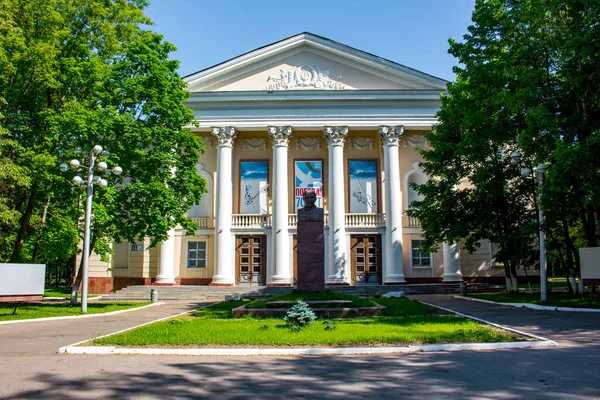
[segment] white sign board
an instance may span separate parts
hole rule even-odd
[[[349,195],[350,203],[350,213],[366,213],[371,214],[377,212],[377,186],[378,182],[377,175],[377,163],[373,160],[349,160],[350,191]]]
[[[240,161],[240,192],[241,196],[240,203],[240,214],[267,214],[268,198],[268,163],[265,161]]]
[[[31,295],[43,295],[45,286],[45,264],[0,264],[0,296]]]
[[[581,271],[581,279],[600,279],[600,247],[592,247],[590,248],[580,248],[579,251],[580,255]]]

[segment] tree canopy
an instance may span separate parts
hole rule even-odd
[[[574,227],[580,226],[588,246],[597,246],[600,238],[600,86],[600,3],[594,0],[477,0],[471,24],[462,42],[450,40],[450,52],[460,64],[455,69],[456,81],[448,84],[448,94],[442,96],[442,106],[438,114],[439,123],[429,137],[433,149],[424,151],[424,170],[432,179],[417,188],[425,197],[423,201],[414,204],[411,214],[421,219],[426,245],[433,249],[436,243],[462,241],[472,251],[481,239],[489,239],[501,248],[496,258],[504,263],[509,275],[516,265],[535,266],[536,234],[538,230],[536,185],[532,176],[521,176],[519,168],[510,164],[510,154],[517,150],[523,155],[522,166],[531,168],[544,163],[547,169],[542,206],[547,216],[545,229],[551,238],[563,243],[562,261],[578,263],[576,249],[570,236]]]
[[[60,175],[58,164],[82,156],[74,151],[78,148],[89,151],[97,143],[111,152],[110,158],[102,160],[113,166],[118,164],[124,171],[122,176],[109,176],[110,187],[94,190],[93,242],[99,254],[107,254],[109,242],[151,237],[153,246],[164,240],[169,229],[179,225],[194,232],[195,225],[185,214],[205,191],[205,182],[197,173],[196,164],[203,149],[201,140],[187,128],[195,123],[193,115],[182,103],[188,94],[177,72],[178,62],[168,58],[174,47],[149,29],[151,21],[143,14],[146,0],[0,0],[0,156],[0,261],[26,261],[64,262],[76,252],[81,226],[83,190],[70,183],[71,174]]]

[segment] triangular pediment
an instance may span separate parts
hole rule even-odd
[[[303,33],[250,52],[184,78],[190,92],[245,91],[328,90],[446,90],[446,81],[393,62],[310,33]]]

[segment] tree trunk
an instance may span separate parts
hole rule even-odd
[[[27,235],[27,231],[29,227],[30,221],[33,211],[39,188],[39,183],[35,180],[29,197],[25,214],[23,216],[19,233],[16,241],[14,246],[13,253],[11,259],[12,262],[21,262],[21,250]]]
[[[571,286],[573,294],[578,294],[578,286],[576,280],[575,270],[572,267],[570,270]]]
[[[37,260],[37,258],[41,241],[45,227],[46,220],[47,216],[47,212],[50,202],[50,196],[48,196],[47,199],[46,203],[45,203],[42,216],[41,223],[38,234],[33,252],[32,259],[35,263]]]
[[[80,264],[78,269],[76,278],[72,288],[70,300],[71,305],[78,305],[78,292],[81,284],[83,272],[83,256],[80,261]],[[97,235],[93,233],[88,257],[91,255],[95,246],[96,242]]]
[[[510,293],[511,291],[512,293],[512,282],[510,268],[508,261],[503,261],[505,273],[506,291]]]
[[[596,239],[596,233],[597,229],[596,222],[595,208],[591,203],[587,208],[588,218],[588,222],[590,226],[590,228],[588,240],[588,246],[591,247],[596,247],[598,246],[598,242]]]
[[[70,305],[74,306],[78,304],[78,293],[82,279],[83,263],[83,256],[80,262],[80,263],[75,281],[72,288],[70,300]]]
[[[566,246],[566,262],[571,278],[571,286],[573,290],[573,293],[577,294],[578,290],[575,279],[576,269],[575,263],[573,258],[574,254],[570,249],[574,248],[570,235],[566,221],[563,219],[561,219],[563,230],[564,241]]]
[[[597,242],[600,243],[600,206],[595,206],[594,208],[595,212],[596,222],[596,234]]]
[[[511,264],[511,273],[512,285],[512,289],[514,292],[518,292],[518,277],[516,267],[514,264]]]
[[[557,249],[559,256],[563,273],[565,277],[569,293],[573,293],[572,290],[570,283],[570,279],[569,270],[565,262],[565,257],[564,257],[562,252],[559,246]]]

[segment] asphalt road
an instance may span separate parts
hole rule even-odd
[[[199,307],[203,303],[171,302],[165,305],[119,315],[67,321],[40,322],[0,326],[0,399],[192,399],[199,398],[244,399],[252,398],[329,399],[387,398],[401,399],[600,399],[600,344],[598,338],[600,327],[600,314],[569,313],[529,310],[475,303],[446,296],[422,296],[423,300],[492,321],[534,333],[560,342],[560,347],[515,350],[421,353],[377,356],[269,357],[108,356],[58,354],[57,350],[62,346],[176,313]]]

